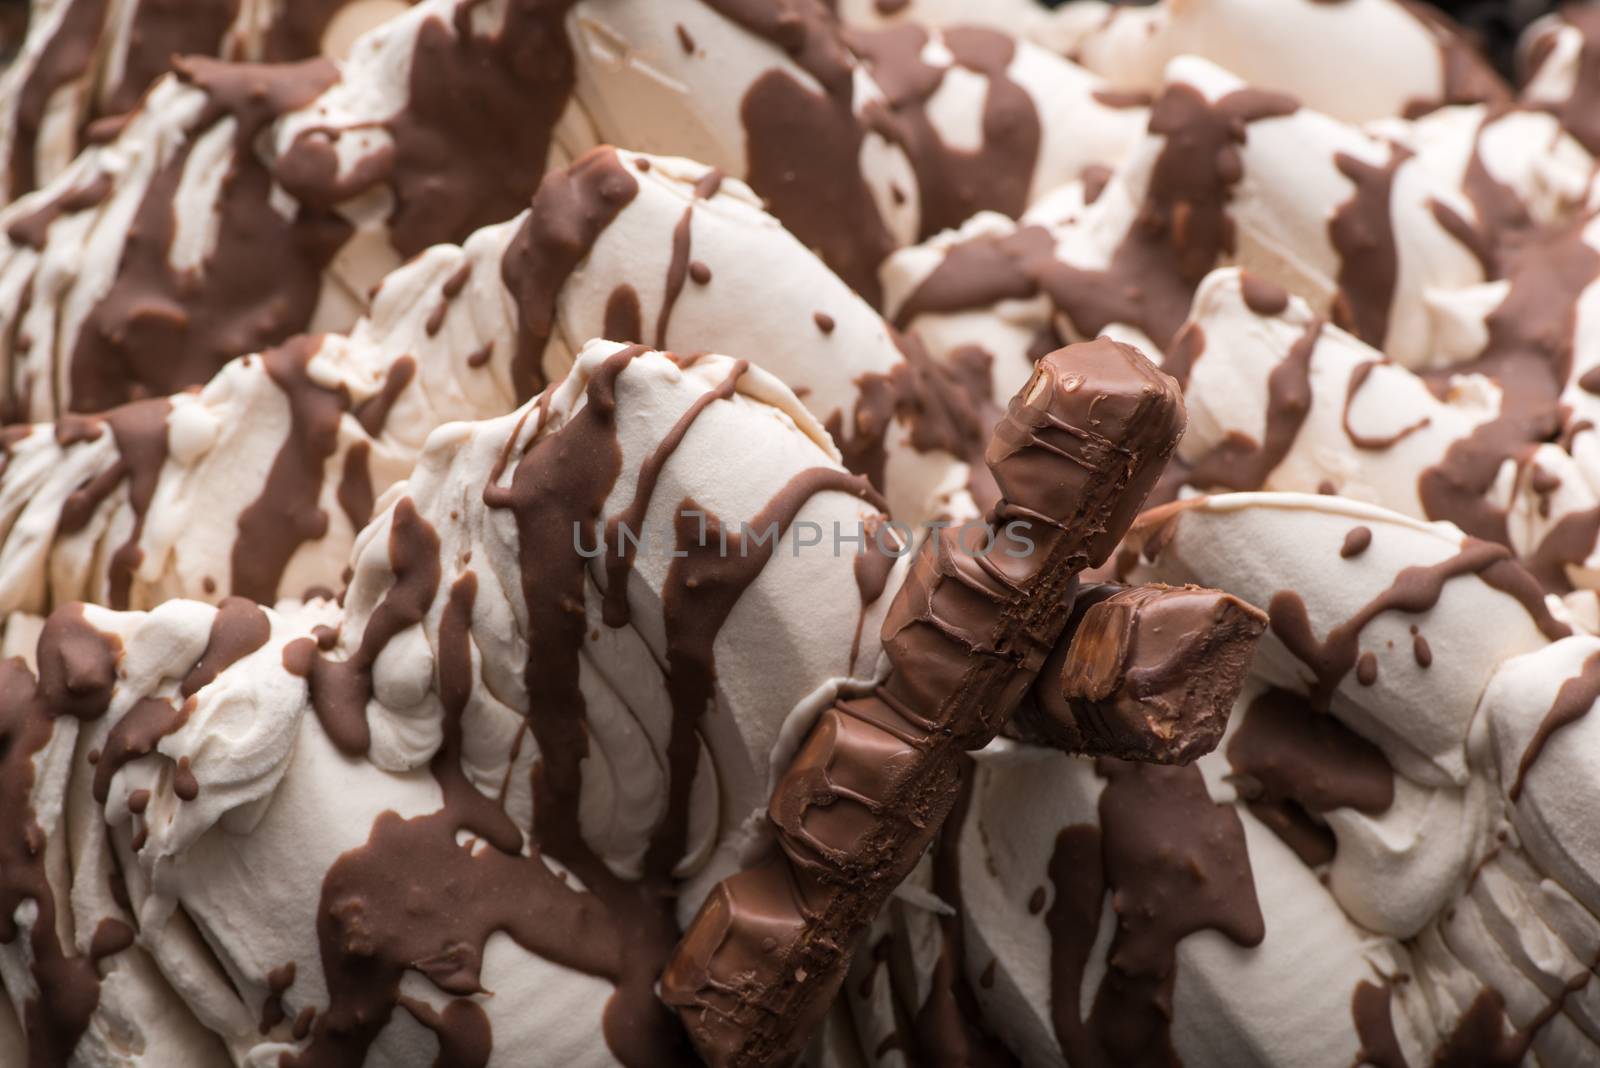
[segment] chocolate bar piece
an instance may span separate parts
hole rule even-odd
[[[871,696],[838,702],[819,719],[777,787],[768,810],[782,853],[721,883],[704,904],[662,976],[661,997],[679,1010],[695,1046],[711,1066],[781,1066],[793,1058],[823,1016],[868,925],[931,842],[956,798],[961,754],[992,741],[1043,667],[1066,626],[1079,572],[1104,562],[1124,535],[1175,448],[1186,421],[1180,388],[1135,349],[1103,338],[1046,355],[997,428],[986,455],[1002,497],[988,516],[990,538],[980,547],[958,530],[944,529],[924,544],[884,620],[883,637],[891,672]]]
[[[1029,742],[1080,754],[1162,764],[1187,764],[1216,748],[1250,667],[1256,643],[1266,628],[1267,617],[1256,608],[1220,591],[1191,586],[1178,588],[1154,584],[1137,587],[1087,584],[1079,593],[1067,633],[1042,670],[1034,688],[1017,709],[1009,733]]]

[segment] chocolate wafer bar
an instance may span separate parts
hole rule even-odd
[[[974,547],[966,531],[945,528],[923,545],[885,619],[882,635],[892,670],[870,696],[838,702],[820,718],[775,789],[769,812],[782,852],[724,881],[707,899],[662,976],[661,997],[678,1009],[699,1052],[712,1066],[778,1066],[791,1060],[825,1012],[870,921],[930,844],[956,797],[961,753],[983,747],[1000,731],[1054,649],[1066,625],[1079,571],[1104,563],[1132,522],[1182,436],[1185,414],[1179,386],[1132,347],[1101,338],[1046,355],[995,431],[986,457],[1002,496],[988,516],[988,543]]]
[[[1081,587],[1065,635],[1041,671],[1036,684],[1017,709],[1007,733],[1032,743],[1088,756],[1108,756],[1145,763],[1187,764],[1216,748],[1251,665],[1256,643],[1266,628],[1266,614],[1222,591],[1193,586],[1174,587],[1156,584],[1132,587],[1109,583]]]

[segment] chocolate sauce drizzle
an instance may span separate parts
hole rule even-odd
[[[1045,919],[1051,935],[1051,1002],[1055,1035],[1069,1063],[1099,1068],[1127,1065],[1180,1065],[1171,1035],[1177,946],[1187,935],[1213,929],[1243,948],[1259,945],[1267,933],[1255,891],[1242,823],[1232,806],[1213,803],[1197,768],[1133,764],[1102,757],[1095,769],[1108,782],[1099,799],[1099,826],[1071,826],[1059,833],[1048,871],[1056,893]],[[1107,956],[1108,967],[1086,1019],[1078,1006],[1086,967],[1101,921],[1102,900],[1109,892],[1117,926]]]
[[[367,621],[356,648],[346,659],[332,660],[323,656],[314,637],[298,639],[285,647],[283,658],[286,669],[307,679],[312,704],[331,742],[342,752],[351,757],[365,755],[371,742],[366,708],[372,696],[372,669],[380,653],[396,635],[422,621],[433,603],[441,577],[438,532],[419,514],[408,496],[395,503],[387,545],[394,582]]]
[[[1600,11],[1580,4],[1566,4],[1561,9],[1561,22],[1578,30],[1581,36],[1578,67],[1571,97],[1557,104],[1548,105],[1535,102],[1533,106],[1546,108],[1556,115],[1562,126],[1592,153],[1600,153]],[[1540,66],[1544,57],[1530,57],[1530,77]]]
[[[32,805],[35,776],[34,757],[51,741],[58,717],[70,716],[89,723],[102,717],[109,706],[121,651],[119,641],[100,633],[84,619],[82,606],[71,606],[55,612],[46,622],[38,646],[39,675],[36,679],[19,657],[0,662],[0,943],[11,944],[22,934],[15,918],[18,907],[31,900],[38,909],[29,936],[30,972],[39,994],[24,1001],[21,1021],[27,1036],[28,1068],[66,1068],[99,1000],[100,981],[93,953],[82,957],[59,937],[57,911],[67,903],[57,901],[45,865],[45,832]]]
[[[1233,188],[1244,174],[1239,148],[1247,140],[1249,123],[1295,113],[1299,105],[1290,97],[1254,89],[1241,89],[1213,102],[1188,85],[1173,84],[1154,102],[1148,131],[1164,138],[1140,212],[1104,270],[1076,268],[1053,258],[1054,241],[1043,228],[1027,227],[1004,237],[985,236],[955,247],[911,295],[897,316],[905,324],[919,314],[971,310],[1008,298],[1025,298],[1044,292],[1083,336],[1095,336],[1116,322],[1137,327],[1163,348],[1168,347],[1189,313],[1193,293],[1202,277],[1234,250],[1234,225],[1226,210]]]
[[[637,195],[638,182],[627,170],[613,148],[601,147],[591,151],[569,168],[549,174],[541,184],[528,217],[506,251],[501,267],[503,283],[515,298],[519,320],[511,371],[518,398],[525,401],[540,392],[546,384],[542,366],[544,350],[555,328],[556,304],[561,288],[607,228]]]
[[[63,536],[84,529],[102,504],[117,487],[126,483],[133,522],[127,540],[112,552],[108,566],[108,604],[119,611],[129,608],[133,577],[144,556],[139,546],[146,516],[167,457],[167,417],[170,412],[170,401],[160,398],[126,404],[90,422],[110,426],[117,449],[117,460],[70,493],[62,505],[57,530]],[[67,441],[88,439],[88,431],[67,431]]]
[[[1509,787],[1507,797],[1515,803],[1520,797],[1526,777],[1553,735],[1563,728],[1587,715],[1596,700],[1600,700],[1600,653],[1586,659],[1580,674],[1563,683],[1551,707],[1531,738],[1520,760],[1515,777]]]
[[[302,133],[279,160],[274,171],[287,190],[306,203],[325,209],[383,184],[393,191],[395,206],[389,222],[391,244],[402,257],[410,257],[435,244],[461,242],[474,231],[517,215],[545,172],[553,131],[566,107],[575,79],[574,62],[564,23],[574,0],[510,0],[501,27],[482,33],[475,25],[482,1],[456,3],[450,24],[437,15],[422,22],[411,54],[405,107],[382,123],[393,146],[360,162],[353,173],[340,176],[335,131],[315,127]]]
[[[1193,485],[1244,491],[1261,489],[1272,472],[1290,451],[1311,409],[1313,399],[1310,381],[1312,359],[1324,325],[1322,319],[1313,319],[1282,361],[1270,372],[1267,380],[1268,400],[1263,441],[1259,443],[1236,431],[1230,431],[1226,437],[1193,463],[1186,480]]]
[[[1571,633],[1551,616],[1533,579],[1514,562],[1505,547],[1468,538],[1458,553],[1436,564],[1409,566],[1398,573],[1392,584],[1347,620],[1335,626],[1319,641],[1311,628],[1307,607],[1297,592],[1286,590],[1275,593],[1268,604],[1272,631],[1296,657],[1312,671],[1310,703],[1319,711],[1326,711],[1339,682],[1357,666],[1362,654],[1359,641],[1366,625],[1386,612],[1423,614],[1435,608],[1449,580],[1475,574],[1490,585],[1516,598],[1543,632],[1553,640]]]
[[[904,359],[887,374],[866,371],[855,379],[857,393],[851,419],[838,410],[828,416],[823,425],[837,446],[847,468],[882,489],[886,484],[887,438],[894,423],[908,428],[911,447],[920,452],[941,452],[966,459],[982,468],[981,454],[986,442],[983,431],[998,418],[998,409],[983,408],[982,391],[974,392],[953,366],[932,361],[916,336],[895,331],[893,337]],[[993,502],[975,487],[974,497],[983,507]]]
[[[1397,172],[1412,154],[1407,150],[1391,144],[1388,161],[1382,166],[1371,165],[1346,153],[1335,154],[1335,167],[1355,185],[1350,198],[1336,210],[1328,225],[1329,238],[1341,261],[1337,273],[1338,292],[1333,302],[1332,321],[1374,347],[1382,348],[1388,333],[1390,312],[1399,275],[1399,263],[1391,212],[1392,191]]]
[[[655,330],[655,348],[665,350],[667,343],[667,334],[673,312],[682,293],[687,276],[694,275],[698,285],[708,284],[711,278],[709,270],[702,264],[690,262],[693,217],[697,201],[715,196],[721,185],[723,174],[714,168],[700,178],[694,189],[694,196],[686,207],[673,232],[672,245],[663,298]],[[611,310],[608,303],[608,321]]]
[[[1227,747],[1227,758],[1238,779],[1237,786],[1250,811],[1283,840],[1310,867],[1331,861],[1337,844],[1321,817],[1335,808],[1350,808],[1374,816],[1389,810],[1394,797],[1394,773],[1381,750],[1328,713],[1314,710],[1305,698],[1274,687],[1253,700]]]
[[[1381,436],[1369,435],[1358,432],[1351,426],[1351,411],[1362,389],[1372,372],[1378,368],[1387,365],[1387,361],[1379,359],[1360,363],[1352,370],[1346,392],[1341,424],[1347,439],[1358,449],[1379,451],[1391,448],[1407,437],[1424,429],[1430,425],[1431,419],[1426,416],[1388,435]]]
[[[349,396],[342,386],[333,391],[312,380],[307,367],[320,348],[321,338],[302,337],[258,356],[267,375],[283,394],[290,413],[290,430],[270,466],[259,497],[241,512],[231,558],[231,591],[262,603],[274,603],[280,594],[279,585],[294,553],[301,545],[321,539],[328,531],[329,516],[319,505],[327,463],[337,450],[342,419],[351,406]]]
[[[304,206],[288,219],[271,202],[272,176],[256,154],[255,141],[276,118],[308,103],[337,79],[335,67],[323,60],[294,65],[230,64],[190,56],[177,64],[178,78],[204,92],[208,100],[192,129],[204,130],[229,117],[236,123],[232,157],[215,206],[218,240],[203,264],[194,269],[176,270],[168,257],[177,224],[177,191],[195,141],[191,140],[155,174],[133,218],[113,285],[86,317],[72,350],[69,371],[72,411],[101,411],[139,397],[167,395],[209,379],[228,359],[284,340],[308,325],[319,295],[322,270],[348,237],[350,225],[334,214]]]
[[[820,3],[780,6],[760,0],[700,0],[710,8],[752,34],[779,47],[822,88],[820,93],[777,67],[763,74],[747,89],[739,108],[747,140],[746,180],[784,224],[860,294],[876,305],[882,303],[877,267],[896,246],[860,168],[861,151],[867,128],[855,115],[854,73],[857,66],[831,13]]]
[[[994,210],[1015,218],[1026,209],[1042,136],[1040,119],[1031,96],[1007,75],[1017,48],[1013,37],[978,27],[951,27],[940,36],[952,59],[950,68],[925,63],[922,55],[930,37],[922,27],[907,23],[875,31],[847,31],[845,37],[853,52],[861,58],[884,93],[884,99],[869,101],[862,114],[868,128],[904,149],[918,181],[921,240],[955,227],[980,210]],[[982,140],[976,152],[951,147],[942,141],[926,107],[943,83],[948,71],[957,67],[981,76],[987,84],[982,119]]]

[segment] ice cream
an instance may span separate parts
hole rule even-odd
[[[811,1068],[938,1064],[1585,1065],[1600,1057],[1600,860],[1591,844],[1590,718],[1600,627],[1600,377],[1589,315],[1599,273],[1589,18],[1577,8],[1532,30],[1513,91],[1418,5],[1382,0],[1172,0],[1149,7],[864,0],[426,0],[359,37],[345,59],[281,66],[207,43],[69,162],[70,139],[120,75],[100,61],[63,82],[40,154],[55,176],[0,212],[0,792],[0,1061],[35,1068],[680,1063],[795,1053]],[[1145,348],[1182,387],[1192,419],[1153,511],[1113,553],[1134,506],[1082,530],[1106,565],[1037,612],[1064,640],[962,654],[1000,666],[980,700],[953,683],[961,658],[891,671],[893,655],[959,619],[951,595],[1029,600],[1006,582],[894,558],[955,539],[920,529],[1050,495],[975,463],[1010,398],[1066,340]],[[919,788],[879,804],[880,780],[854,778],[865,707],[906,691],[918,723],[895,742]],[[749,879],[800,872],[828,885],[828,908],[750,909]],[[133,29],[165,8],[120,4],[94,55],[136,53]],[[722,1010],[789,987],[800,994],[754,1028]],[[62,1],[38,3],[20,86],[50,41]],[[1093,404],[1069,420],[1058,461],[1108,428]],[[248,36],[284,10],[246,4],[228,26]],[[775,950],[811,942],[801,976]]]
[[[590,0],[520,0],[492,13],[469,0],[429,0],[360,37],[340,70],[322,61],[292,67],[189,59],[155,85],[111,142],[88,149],[43,189],[0,212],[0,340],[12,420],[39,421],[64,410],[89,411],[203,382],[229,359],[309,330],[346,331],[365,310],[367,291],[402,262],[434,244],[456,242],[521,210],[544,174],[601,142],[698,159],[751,183],[781,221],[870,300],[877,294],[876,267],[886,253],[985,208],[1016,214],[1056,185],[1116,162],[1140,133],[1144,111],[1064,59],[988,30],[931,39],[908,27],[849,38],[821,8],[804,25],[815,46],[802,56],[842,96],[838,110],[794,80],[802,71],[766,40],[776,31],[749,12],[696,3],[675,16],[659,6]],[[861,148],[833,205],[823,211],[791,166],[823,166],[841,136]],[[802,94],[820,126],[790,132],[760,97],[764,85]],[[270,301],[251,282],[262,274],[280,280]],[[241,255],[246,247],[269,250],[273,263]],[[672,93],[651,88],[664,78],[687,87]],[[91,248],[94,269],[78,270],[82,248]],[[751,84],[733,93],[719,85],[740,78]]]
[[[1012,743],[979,754],[960,831],[952,837],[941,895],[960,904],[960,986],[974,1031],[998,1036],[1027,1063],[1121,1063],[1173,1051],[1185,1064],[1518,1063],[1530,1043],[1541,1063],[1577,1064],[1592,1055],[1586,977],[1600,927],[1581,904],[1588,888],[1559,850],[1538,852],[1505,805],[1529,736],[1551,707],[1587,710],[1587,701],[1552,702],[1562,680],[1577,672],[1594,640],[1568,637],[1503,549],[1353,501],[1291,494],[1243,494],[1198,500],[1150,514],[1135,533],[1133,580],[1215,582],[1273,616],[1256,665],[1257,684],[1242,698],[1220,747],[1189,770],[1095,763]],[[928,989],[927,926],[938,917],[904,900],[886,943],[850,984],[867,1041],[898,1036],[907,1063],[919,1063],[918,1028],[896,1026],[892,999],[905,1019],[917,1019]],[[1558,751],[1581,752],[1581,717],[1533,760],[1526,781],[1576,783],[1556,768]],[[1504,1033],[1505,1061],[1474,1059]],[[1516,680],[1548,663],[1536,694]]]
[[[103,919],[137,931],[135,960],[154,959],[178,1000],[244,1063],[347,1064],[370,1051],[386,1063],[430,1065],[441,1048],[468,1064],[489,1050],[552,1049],[569,1063],[662,1064],[673,1058],[668,1018],[652,993],[655,967],[675,936],[674,902],[738,851],[790,739],[846,677],[871,678],[879,655],[876,635],[896,560],[874,547],[788,551],[816,530],[857,534],[883,518],[867,483],[843,470],[822,428],[772,376],[724,356],[677,360],[608,342],[588,347],[556,390],[506,417],[442,429],[357,545],[342,609],[325,601],[283,614],[232,599],[219,608],[172,600],[146,614],[70,606],[50,616],[39,645],[38,676],[12,660],[7,683],[44,696],[5,702],[11,842],[31,824],[44,852],[4,867],[8,896],[50,885],[41,906],[76,910],[57,933],[23,916],[21,939],[3,944],[8,993],[36,1014],[30,1035],[52,1034],[90,1064],[169,1063],[114,1035],[109,980],[97,1009],[86,941]],[[56,971],[28,970],[27,941],[72,963],[78,998],[62,999]],[[70,869],[48,861],[66,847],[63,804],[91,820]],[[763,536],[773,523],[778,537],[723,558],[717,539]],[[133,1016],[153,1052],[166,1022]],[[604,534],[612,551],[591,560],[578,553]],[[111,897],[110,871],[123,872],[128,905]]]
[[[1533,25],[1522,38],[1518,54],[1525,78],[1520,99],[1530,106],[1551,111],[1590,151],[1600,151],[1600,128],[1596,128],[1592,101],[1596,47],[1600,45],[1600,29],[1593,12],[1584,5],[1567,5]]]
[[[1525,269],[1495,287],[1503,299],[1489,314],[1490,346],[1479,359],[1447,375],[1417,375],[1311,313],[1302,301],[1238,271],[1216,272],[1196,294],[1184,375],[1193,421],[1180,450],[1187,483],[1201,489],[1323,491],[1364,500],[1419,518],[1448,521],[1475,535],[1509,545],[1549,590],[1594,589],[1595,536],[1588,527],[1595,508],[1592,403],[1579,383],[1589,348],[1582,286],[1545,292],[1548,249],[1536,243],[1523,253]],[[1571,338],[1538,336],[1551,308],[1576,298],[1579,312]],[[1558,392],[1553,378],[1564,360],[1571,360],[1568,385]],[[1587,248],[1575,233],[1556,247]]]
[[[981,215],[967,224],[965,240],[944,238],[931,254],[907,249],[885,267],[889,309],[896,320],[924,334],[937,354],[984,343],[983,322],[960,315],[1004,301],[1048,299],[1045,308],[1064,338],[1088,337],[1107,330],[1166,351],[1182,323],[1199,280],[1213,267],[1236,263],[1307,298],[1314,306],[1409,366],[1441,366],[1467,357],[1447,297],[1484,279],[1486,267],[1476,248],[1478,213],[1467,197],[1397,145],[1302,108],[1292,98],[1247,87],[1219,68],[1192,58],[1174,60],[1165,89],[1153,107],[1149,133],[1088,206],[1059,225],[1006,225]],[[1014,367],[1015,312],[1000,309],[1008,360]]]
[[[887,497],[894,517],[915,525],[942,515],[972,516],[965,460],[981,451],[988,431],[980,409],[1003,398],[972,397],[960,378],[933,366],[915,340],[900,334],[763,209],[749,187],[711,167],[685,160],[600,150],[572,169],[552,177],[538,195],[521,236],[511,239],[501,272],[519,309],[520,338],[512,378],[523,360],[526,378],[536,384],[560,378],[585,340],[601,336],[685,352],[710,349],[740,352],[796,390],[808,409],[828,428],[852,471],[866,475]],[[571,235],[569,218],[586,218],[582,235]]]
[[[1502,103],[1511,96],[1507,87],[1451,24],[1425,5],[1393,0],[1211,0],[1201,3],[1167,0],[1147,8],[1099,5],[1104,15],[1096,20],[1089,13],[1095,5],[1070,4],[1059,18],[1069,21],[1067,49],[1089,68],[1112,77],[1122,87],[1153,89],[1160,85],[1163,67],[1175,56],[1188,54],[1207,58],[1261,88],[1292,92],[1308,106],[1352,123],[1422,111],[1445,104]],[[1352,64],[1359,64],[1362,76],[1352,77]]]
[[[92,144],[124,115],[138,106],[143,93],[170,67],[173,56],[196,55],[251,62],[289,62],[324,55],[342,59],[356,36],[406,8],[405,0],[290,0],[277,4],[254,1],[198,0],[177,8],[151,0],[43,0],[34,4],[26,35],[0,82],[0,155],[6,162],[0,177],[0,203],[8,202],[51,182],[87,144]]]
[[[773,213],[860,292],[875,300],[877,265],[890,250],[957,224],[977,209],[1016,215],[1035,199],[1090,167],[1113,165],[1137,136],[1144,119],[1140,101],[1105,92],[1106,83],[1059,57],[991,29],[970,27],[930,33],[913,25],[843,32],[821,3],[809,1],[782,7],[726,0],[680,5],[647,5],[584,0],[574,11],[578,101],[605,138],[631,147],[692,156],[745,179],[772,206]]]
[[[409,474],[429,431],[448,422],[493,417],[567,373],[586,338],[644,339],[688,353],[721,347],[756,354],[756,362],[804,395],[808,410],[829,427],[849,466],[887,494],[895,517],[914,527],[941,515],[972,515],[965,458],[982,438],[969,398],[760,208],[746,187],[699,164],[601,148],[547,179],[527,211],[456,246],[437,246],[384,280],[367,315],[347,334],[300,340],[229,363],[200,390],[129,403],[98,417],[64,416],[55,422],[8,428],[0,489],[0,609],[38,613],[79,598],[120,608],[149,608],[176,597],[213,601],[235,593],[263,603],[339,589],[349,547],[389,487]],[[566,227],[576,211],[592,229],[574,244]],[[772,294],[771,276],[795,283],[787,294]],[[743,314],[757,300],[767,307],[760,318]]]
[[[360,38],[344,74],[323,60],[288,66],[183,59],[176,73],[158,81],[112,142],[88,150],[47,187],[0,213],[6,240],[0,254],[9,411],[13,419],[41,420],[63,411],[99,411],[131,398],[165,394],[205,381],[228,359],[281,342],[304,330],[347,330],[365,309],[367,290],[394,266],[436,242],[460,242],[481,226],[504,221],[526,206],[550,157],[550,127],[507,117],[516,82],[504,71],[511,45],[558,16],[523,5],[506,11],[502,26],[474,24],[452,4],[434,0]],[[358,177],[334,174],[341,120],[361,128],[350,140],[369,153]],[[511,167],[476,167],[472,149],[520,154]],[[413,103],[407,73],[438,91],[437,103]],[[562,113],[562,98],[555,94],[549,125]],[[557,55],[565,44],[547,35],[546,44]],[[480,106],[486,96],[499,101],[499,112]],[[270,293],[256,284],[262,276],[275,279]],[[274,137],[290,139],[279,153]]]
[[[941,26],[969,24],[998,25],[1070,57],[1125,90],[1155,91],[1162,83],[1165,64],[1179,55],[1196,55],[1221,65],[1256,86],[1293,93],[1314,109],[1353,122],[1419,114],[1441,106],[1476,103],[1503,104],[1513,93],[1473,46],[1483,35],[1465,32],[1430,6],[1401,0],[1204,0],[1164,0],[1150,5],[1086,2],[1047,5],[1037,0],[838,0],[836,6],[845,22],[869,25],[906,20]],[[1509,0],[1473,22],[1530,20],[1527,8],[1550,9],[1542,0]],[[1469,7],[1464,16],[1482,15]]]

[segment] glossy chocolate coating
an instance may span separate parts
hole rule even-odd
[[[869,697],[839,702],[821,717],[775,790],[769,811],[782,854],[725,881],[707,900],[662,977],[661,996],[679,1011],[698,1050],[712,1066],[780,1065],[791,1061],[827,1008],[868,925],[931,842],[956,798],[961,754],[992,741],[1036,678],[1066,628],[1079,571],[1104,563],[1125,533],[1175,448],[1186,421],[1179,387],[1132,347],[1103,339],[1050,353],[1012,402],[986,453],[1002,497],[987,518],[992,536],[984,554],[957,530],[942,530],[923,545],[883,624],[883,641],[891,663],[890,676]]]

